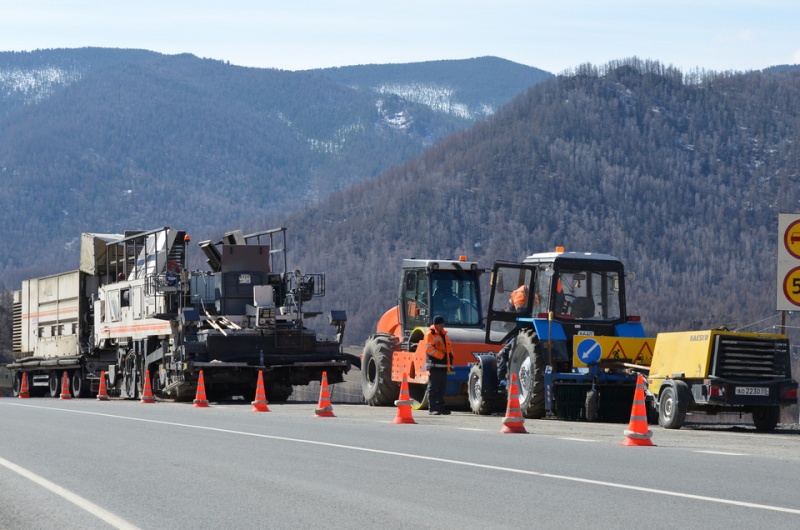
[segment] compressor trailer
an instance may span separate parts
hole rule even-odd
[[[188,270],[186,258],[189,236],[183,231],[166,227],[154,230],[127,232],[123,235],[82,234],[79,270],[23,281],[22,288],[14,293],[14,361],[6,367],[12,372],[14,395],[19,395],[25,373],[31,395],[59,396],[63,372],[68,373],[71,394],[78,398],[97,391],[102,372],[107,373],[109,394],[135,399],[142,393],[145,374],[149,374],[154,394],[184,400],[195,395],[199,372],[203,369],[206,392],[212,400],[238,395],[250,400],[254,396],[258,370],[262,370],[268,399],[281,402],[289,398],[293,386],[320,380],[324,370],[330,383],[340,382],[359,357],[343,353],[341,345],[346,319],[344,311],[330,311],[328,318],[335,331],[335,339],[322,338],[305,327],[305,320],[322,313],[304,311],[304,304],[325,294],[324,275],[288,271],[285,227],[247,235],[240,231],[228,232],[219,242],[203,241],[200,245],[211,271]]]

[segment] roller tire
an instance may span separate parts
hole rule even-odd
[[[399,395],[399,385],[392,378],[393,339],[390,335],[378,334],[368,338],[365,344],[362,357],[361,380],[362,393],[367,404],[374,406],[392,406]]]
[[[545,365],[534,332],[530,330],[524,330],[517,335],[514,346],[509,359],[509,372],[517,374],[519,389],[519,396],[520,406],[523,416],[530,419],[539,419],[544,417],[546,413],[545,406],[545,392],[544,377]]]

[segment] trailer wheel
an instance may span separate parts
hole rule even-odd
[[[399,388],[397,383],[392,380],[392,362],[393,352],[392,339],[387,335],[377,334],[367,339],[363,352],[361,374],[361,381],[362,393],[367,403],[372,406],[390,406],[399,394]]]
[[[282,403],[287,401],[291,395],[293,391],[293,387],[285,385],[270,385],[265,393],[268,401],[275,403]]]
[[[677,390],[669,385],[663,389],[659,402],[659,424],[666,429],[678,429],[684,424],[687,410],[687,405],[679,400]]]
[[[13,397],[17,397],[18,398],[21,392],[22,380],[22,372],[15,372],[12,385],[12,393]]]
[[[519,381],[519,399],[524,418],[537,419],[545,417],[544,374],[545,365],[534,336],[533,330],[526,330],[519,333],[516,338],[514,348],[511,354],[509,364],[511,373],[516,373]]]
[[[58,398],[60,396],[61,386],[61,379],[56,371],[54,370],[50,371],[48,380],[49,386],[49,393],[50,397],[54,398]]]
[[[483,371],[480,365],[476,363],[470,370],[468,378],[468,397],[470,409],[474,414],[487,415],[491,413],[493,409],[493,403],[482,396],[483,380]]]
[[[780,408],[776,406],[767,406],[763,407],[758,407],[753,409],[752,414],[753,422],[757,431],[762,432],[769,432],[775,430],[780,418]]]
[[[89,393],[89,387],[88,382],[83,377],[81,369],[77,369],[72,372],[71,379],[71,390],[73,397],[80,398],[87,397]]]
[[[586,394],[585,403],[585,416],[587,421],[592,422],[597,421],[599,416],[599,394],[597,390],[590,389]]]

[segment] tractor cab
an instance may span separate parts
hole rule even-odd
[[[480,312],[480,292],[479,277],[482,271],[475,262],[467,262],[465,258],[459,261],[451,260],[429,260],[403,259],[403,277],[399,294],[400,302],[402,329],[407,333],[419,328],[427,328],[431,323],[434,316],[440,315],[444,318],[446,327],[479,327],[483,321]]]
[[[554,348],[552,362],[570,362],[573,336],[618,336],[617,327],[626,323],[624,277],[623,264],[615,258],[606,254],[566,252],[560,249],[555,252],[534,254],[528,257],[521,263],[496,262],[492,272],[486,338],[488,343],[508,342],[519,328],[533,327],[540,338],[553,336],[564,348]]]

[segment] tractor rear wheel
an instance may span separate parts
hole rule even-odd
[[[518,376],[520,407],[525,418],[536,419],[543,418],[546,413],[545,407],[544,362],[533,330],[524,330],[517,335],[514,347],[509,360],[510,372]]]
[[[399,397],[399,386],[392,378],[393,339],[390,335],[378,334],[368,338],[365,344],[362,357],[361,380],[362,393],[367,403],[372,406],[390,406]]]

